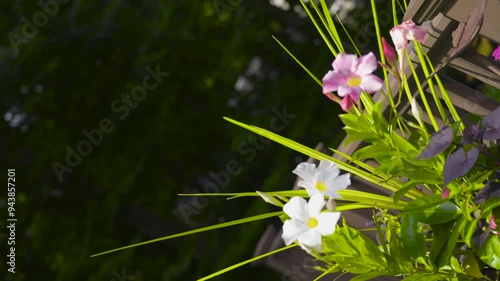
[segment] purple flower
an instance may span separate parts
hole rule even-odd
[[[492,56],[495,60],[496,61],[500,59],[500,46],[498,46],[492,54]]]
[[[336,90],[339,97],[344,97],[341,103],[343,110],[347,111],[352,107],[353,103],[358,103],[362,91],[369,93],[373,93],[381,89],[383,85],[383,81],[371,73],[377,69],[377,61],[374,54],[371,52],[366,55],[359,58],[351,54],[339,54],[333,62],[332,64],[333,70],[329,71],[323,78],[323,93],[327,94]]]

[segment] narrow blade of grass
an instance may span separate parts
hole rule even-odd
[[[273,36],[273,38],[296,62],[312,77],[321,87],[323,86],[321,81],[307,68],[286,48],[277,38]]]
[[[306,155],[318,160],[328,160],[333,162],[337,164],[340,169],[358,176],[380,186],[392,191],[397,191],[399,188],[392,185],[384,181],[384,179],[363,170],[354,166],[348,164],[342,161],[308,147],[296,142],[264,129],[254,126],[247,125],[238,121],[225,117],[224,119],[234,124],[244,128],[267,138]]]
[[[281,215],[283,212],[279,210],[278,212],[274,212],[263,214],[241,219],[210,226],[188,231],[176,234],[150,240],[118,248],[92,255],[89,257],[94,257],[114,252],[131,248],[144,245],[166,240],[179,237],[185,236],[202,232],[206,231],[213,230],[235,225],[251,222],[268,218]]]
[[[301,3],[304,9],[308,15],[314,25],[320,34],[324,41],[330,49],[334,56],[337,56],[338,52],[339,51],[335,50],[333,46],[319,25],[311,12],[304,1],[302,0],[300,0]]]
[[[297,244],[291,244],[293,245],[286,246],[267,253],[258,256],[239,263],[228,267],[205,277],[199,279],[196,281],[201,281],[208,280],[212,278],[227,272],[234,269],[242,266],[252,262],[266,257],[275,254],[289,249],[297,246]]]

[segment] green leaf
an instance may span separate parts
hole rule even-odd
[[[256,192],[264,201],[268,203],[282,208],[284,205],[283,203],[276,198],[275,197],[263,192],[257,191]]]
[[[498,270],[500,270],[500,239],[498,235],[490,235],[488,239],[486,241],[482,246],[478,253],[481,260],[490,266]]]
[[[483,204],[481,204],[482,213],[482,217],[484,217],[485,218],[490,216],[495,208],[500,207],[500,198],[496,197],[495,197],[487,199]]]
[[[390,138],[391,138],[396,148],[401,151],[407,153],[411,155],[416,155],[418,152],[414,146],[404,138],[394,132],[390,132]]]
[[[477,227],[478,220],[476,219],[467,222],[465,227],[464,228],[464,232],[462,235],[464,242],[468,245],[466,246],[472,247],[471,242],[472,238]]]
[[[439,224],[447,222],[452,220],[456,218],[461,212],[460,208],[456,205],[446,199],[442,199],[441,195],[430,195],[414,200],[407,204],[403,210],[404,213],[410,213],[415,214],[419,221],[424,223],[431,224]]]
[[[398,268],[400,272],[411,272],[413,268],[412,261],[408,253],[403,244],[403,242],[399,235],[397,235],[396,230],[389,228],[390,234],[389,248],[390,254],[388,258],[391,258],[391,263],[394,264],[390,267]]]
[[[419,281],[423,280],[428,281],[435,281],[442,280],[445,276],[441,274],[431,273],[417,273],[403,279],[403,280],[408,281]]]
[[[352,281],[361,281],[370,280],[374,278],[382,276],[386,276],[391,275],[391,274],[385,271],[376,271],[374,272],[369,272],[361,274],[350,279]]]
[[[234,124],[265,137],[290,148],[296,151],[318,160],[329,160],[337,164],[339,168],[347,172],[351,173],[371,182],[376,184],[389,190],[396,190],[393,184],[383,181],[383,179],[377,176],[363,170],[355,166],[347,164],[341,160],[335,158],[326,154],[305,146],[294,141],[286,138],[267,130],[254,126],[250,126],[232,119],[224,117],[224,119]]]
[[[449,233],[445,234],[449,236],[444,246],[441,251],[437,255],[435,263],[438,269],[450,263],[450,259],[457,245],[459,236],[467,221],[464,215],[455,221],[455,222]]]
[[[439,254],[440,254],[447,241],[450,234],[452,228],[455,223],[454,221],[451,221],[446,223],[433,225],[431,226],[433,231],[433,238],[430,250],[430,256],[431,262],[435,264]]]
[[[481,270],[477,261],[474,255],[475,254],[469,254],[465,260],[464,261],[462,265],[464,272],[469,275],[476,278],[481,278],[484,276],[481,272]]]
[[[462,269],[460,263],[456,257],[452,256],[450,259],[450,265],[453,270],[458,273],[465,273]]]
[[[379,142],[378,143],[372,144],[357,150],[351,157],[355,160],[361,160],[380,157],[381,156],[392,156],[392,154],[389,148],[386,144]]]
[[[402,216],[401,231],[401,235],[403,242],[404,247],[408,252],[410,256],[413,260],[417,260],[421,258],[425,260],[426,258],[426,254],[425,237],[417,219],[416,215],[412,213],[407,213]]]
[[[411,180],[405,183],[399,190],[395,192],[393,198],[393,202],[396,203],[402,198],[403,198],[406,193],[417,185],[422,183],[422,182],[417,180],[411,179]]]
[[[356,229],[345,226],[343,227],[338,227],[335,232],[331,235],[323,237],[323,252],[331,259],[337,263],[343,269],[351,273],[358,274],[365,273],[371,271],[377,271],[386,267],[385,259],[382,253],[375,243]]]
[[[346,125],[348,127],[355,128],[357,122],[358,116],[357,116],[353,114],[340,114],[339,117],[341,119],[342,123]]]

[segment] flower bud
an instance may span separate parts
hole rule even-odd
[[[397,56],[394,48],[388,43],[384,37],[382,37],[382,42],[384,55],[387,61],[390,66],[395,67],[397,64]]]

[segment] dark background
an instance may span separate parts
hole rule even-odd
[[[2,262],[1,280],[133,280],[118,278],[124,272],[135,280],[194,280],[251,257],[257,242],[269,220],[194,235],[91,258],[91,254],[151,239],[226,221],[278,210],[258,199],[249,198],[227,201],[222,198],[198,199],[177,197],[179,193],[201,192],[214,181],[211,172],[221,175],[228,164],[237,166],[237,172],[230,176],[221,192],[290,189],[295,179],[291,170],[306,157],[277,144],[263,142],[250,133],[223,120],[223,116],[270,129],[276,111],[285,111],[296,116],[278,133],[313,148],[320,141],[331,147],[336,147],[344,135],[339,123],[340,108],[321,94],[321,88],[270,36],[275,36],[320,79],[331,67],[333,56],[308,18],[300,15],[300,1],[290,1],[288,11],[278,8],[265,1],[212,0],[192,1],[73,1],[49,2],[47,11],[33,1],[1,1],[0,27],[3,35],[0,47],[0,70],[4,123],[1,127],[0,145],[6,169],[16,169],[16,275],[8,274],[6,264]],[[344,8],[340,11],[348,29],[357,35],[356,41],[363,52],[375,49],[371,12],[361,1],[351,1],[358,3],[356,13]],[[140,101],[127,106],[121,95],[130,95],[135,86],[142,86],[148,67],[170,73]],[[245,266],[214,279],[224,280],[282,280],[282,276],[264,267]],[[0,201],[2,213],[0,239],[3,258],[7,253],[7,192],[4,188]],[[97,132],[102,121],[114,129],[110,132],[94,133],[94,143],[87,154],[89,141],[84,132]],[[387,1],[379,1],[382,23],[389,27],[391,23]]]

